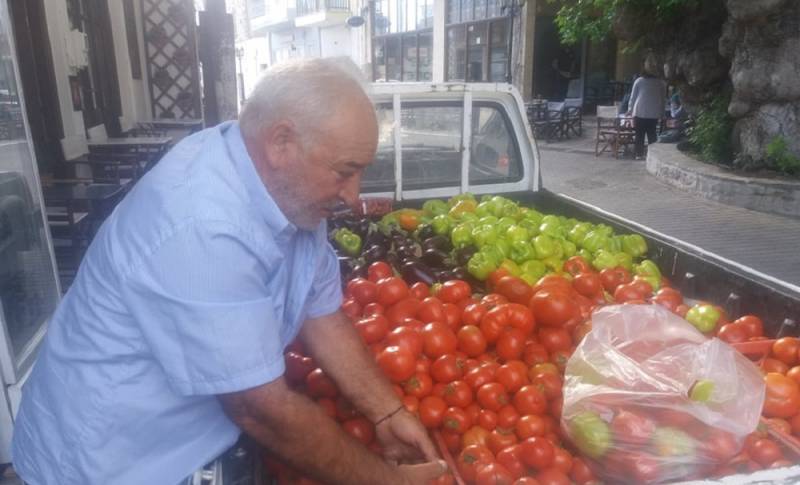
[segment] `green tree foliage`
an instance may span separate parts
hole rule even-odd
[[[673,20],[679,15],[681,7],[696,3],[697,0],[566,0],[556,16],[556,23],[563,41],[568,44],[574,44],[587,37],[594,40],[599,40],[604,38],[611,32],[615,16],[620,9],[627,8],[638,10],[651,17],[655,23],[667,22]],[[559,0],[548,0],[552,3],[560,3]]]
[[[733,121],[727,111],[727,107],[730,101],[728,97],[720,95],[716,97],[709,103],[700,109],[694,118],[693,124],[688,131],[688,139],[699,152],[702,159],[706,161],[728,164],[732,162],[731,145],[731,134],[733,126]]]

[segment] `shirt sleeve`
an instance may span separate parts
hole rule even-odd
[[[267,289],[272,263],[279,256],[273,242],[267,241],[254,242],[250,235],[225,222],[196,222],[180,229],[168,236],[128,274],[121,288],[125,300],[155,359],[163,369],[172,387],[182,395],[228,393],[259,386],[280,377],[284,373],[283,348],[280,336],[283,323],[276,318],[275,304]]]
[[[334,313],[340,308],[342,301],[342,286],[339,262],[334,250],[326,240],[320,255],[312,288],[308,302],[306,316],[311,319],[325,316]]]

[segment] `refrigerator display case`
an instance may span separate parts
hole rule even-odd
[[[47,323],[59,300],[60,292],[53,252],[46,219],[37,165],[27,121],[7,3],[0,0],[0,464],[10,462],[10,443],[13,430],[13,422],[19,403],[22,385],[31,368],[47,328]]]

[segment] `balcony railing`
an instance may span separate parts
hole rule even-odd
[[[340,11],[345,10],[349,10],[349,0],[297,0],[297,15],[300,16],[307,15],[326,10],[336,10]]]

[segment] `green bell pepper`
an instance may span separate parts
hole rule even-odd
[[[599,224],[595,226],[594,226],[593,230],[598,232],[608,237],[610,237],[614,235],[613,230],[614,229],[605,224]]]
[[[434,217],[431,221],[431,226],[435,234],[440,235],[446,235],[449,233],[451,225],[451,220],[446,214],[442,214]]]
[[[622,252],[622,236],[610,236],[609,239],[609,246],[606,248],[610,251],[614,253]]]
[[[550,220],[552,221],[542,222],[539,227],[540,233],[556,238],[565,237],[565,232],[563,228],[559,222]]]
[[[614,255],[617,261],[616,266],[621,267],[629,271],[629,272],[633,270],[633,259],[631,255],[625,252],[619,252]]]
[[[455,206],[462,201],[468,201],[473,203],[477,206],[477,202],[475,198],[474,194],[467,192],[462,194],[457,195],[450,198],[447,203],[451,208]]]
[[[491,215],[487,215],[479,217],[478,221],[477,221],[480,226],[485,226],[489,225],[493,226],[498,224],[499,218],[496,217]]]
[[[495,266],[499,266],[500,263],[508,257],[507,253],[504,250],[504,248],[497,244],[492,245],[484,246],[479,252],[483,253],[486,257],[491,259],[495,264]]]
[[[568,423],[569,434],[572,440],[580,451],[589,457],[595,459],[599,459],[608,452],[612,445],[612,432],[609,426],[597,413],[590,411],[584,411],[571,419]]]
[[[602,249],[608,249],[610,242],[609,237],[596,230],[591,230],[584,238],[581,243],[581,246],[588,251],[593,254]]]
[[[531,208],[527,208],[522,210],[523,215],[522,218],[529,221],[534,222],[537,226],[541,223],[544,216],[536,210]]]
[[[654,292],[660,290],[661,278],[661,272],[657,265],[651,260],[643,260],[641,263],[633,267],[633,273],[648,282],[652,287]]]
[[[544,263],[540,261],[536,260],[530,260],[523,262],[520,266],[522,273],[521,277],[531,284],[535,283],[544,275],[546,271],[546,267]],[[525,276],[530,277],[526,279]]]
[[[534,240],[534,248],[538,259],[544,259],[549,257],[555,255],[557,250],[556,247],[557,245],[550,236],[543,234],[535,237]]]
[[[520,276],[522,271],[519,265],[510,259],[506,259],[500,264],[499,269],[505,269],[510,275],[515,276]]]
[[[467,270],[472,276],[481,281],[485,281],[488,277],[498,266],[497,262],[483,252],[478,252],[471,257],[467,265]]]
[[[604,269],[613,268],[617,266],[617,259],[613,253],[604,249],[601,249],[596,252],[594,257],[592,260],[592,265],[599,271]]]
[[[334,232],[334,240],[342,251],[349,256],[356,257],[360,254],[362,243],[361,237],[346,228],[340,228]]]
[[[512,217],[504,216],[498,220],[497,225],[496,223],[498,234],[502,236],[506,235],[509,228],[516,225],[517,221]]]
[[[437,199],[432,199],[425,202],[422,207],[423,212],[430,217],[434,217],[445,214],[451,209],[444,201]]]
[[[492,203],[487,200],[479,203],[475,208],[475,212],[480,218],[492,215]]]
[[[472,232],[473,228],[471,223],[462,223],[454,227],[450,235],[452,244],[456,248],[458,248],[470,245],[473,242],[472,237]]]
[[[591,230],[591,225],[587,223],[579,223],[572,227],[567,234],[567,239],[576,244],[581,244],[584,238]]]
[[[535,259],[536,255],[536,252],[531,244],[526,241],[513,241],[510,246],[510,251],[509,255],[510,259],[517,263],[521,263],[528,260]]]
[[[493,244],[497,241],[498,237],[496,229],[493,225],[485,224],[487,225],[481,225],[472,230],[472,235],[473,241],[478,248],[482,248],[485,246]]]
[[[463,199],[456,202],[451,208],[448,213],[452,217],[456,219],[460,219],[464,214],[469,213],[474,213],[476,208],[476,204],[474,200],[467,199]]]
[[[587,250],[582,248],[580,248],[576,253],[577,256],[581,256],[584,260],[588,261],[592,261],[594,255]]]
[[[563,259],[567,259],[575,255],[577,251],[577,246],[572,242],[566,239],[560,239],[559,242],[563,251]]]
[[[530,234],[526,228],[520,225],[512,225],[505,231],[505,235],[508,240],[513,244],[515,242],[529,242],[531,238]]]
[[[706,304],[698,304],[689,309],[685,317],[686,320],[697,328],[701,333],[708,333],[714,330],[721,316],[719,310],[712,305]]]
[[[623,236],[622,244],[623,248],[623,251],[635,258],[641,257],[647,254],[648,249],[646,241],[640,234],[632,234]]]
[[[552,256],[541,260],[547,268],[553,272],[557,273],[561,273],[563,270],[564,260],[557,256]]]

